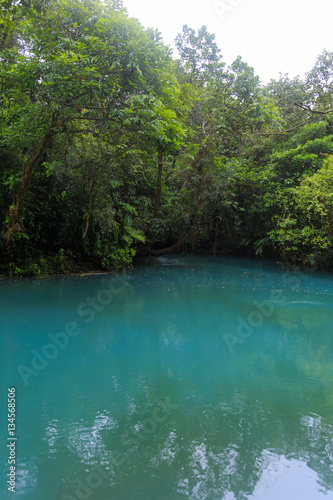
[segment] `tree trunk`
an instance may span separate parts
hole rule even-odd
[[[89,227],[91,210],[92,210],[92,196],[93,182],[90,183],[88,180],[87,186],[88,184],[88,188],[89,202],[88,211],[86,215],[86,221],[85,230],[83,236],[83,240],[85,239]]]
[[[55,113],[52,118],[52,122],[50,127],[45,134],[36,152],[24,171],[21,183],[16,194],[16,201],[10,208],[10,214],[6,234],[5,232],[6,243],[7,245],[18,231],[25,231],[22,219],[25,192],[30,182],[33,169],[39,159],[44,151],[47,143],[54,132],[54,123],[58,113]]]
[[[180,237],[177,242],[173,245],[169,247],[163,249],[155,250],[150,250],[150,255],[155,256],[159,256],[168,254],[172,253],[176,251],[179,251],[184,241],[185,237],[185,231],[183,231]]]
[[[145,247],[146,248],[140,250],[137,254],[138,257],[155,256],[159,256],[169,254],[171,253],[180,251],[181,246],[184,242],[185,236],[186,231],[184,230],[178,240],[175,244],[165,248],[156,250],[151,249],[151,246]]]
[[[157,218],[159,215],[160,204],[161,198],[162,178],[163,162],[163,153],[159,151],[158,156],[158,173],[157,180],[156,197],[155,210],[154,214],[154,218]]]
[[[199,150],[198,155],[197,163],[198,167],[198,171],[199,183],[197,189],[196,200],[196,204],[194,210],[191,215],[190,220],[190,226],[193,230],[193,234],[191,250],[192,257],[195,250],[195,244],[199,212],[202,200],[203,182],[203,166],[202,162],[203,152]]]

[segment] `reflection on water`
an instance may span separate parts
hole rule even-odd
[[[262,473],[256,486],[253,494],[248,498],[251,500],[274,500],[289,499],[298,500],[329,499],[333,498],[333,491],[327,492],[325,488],[320,486],[320,477],[306,463],[299,460],[288,460],[283,456],[281,457],[273,455],[268,466],[262,469]]]
[[[0,302],[3,306],[0,345],[3,360],[0,371],[4,385],[17,387],[18,402],[18,498],[30,500],[175,500],[184,498],[215,500],[333,500],[333,469],[332,304],[333,286],[330,274],[299,274],[291,285],[284,270],[273,264],[241,259],[194,258],[170,256],[148,261],[126,277],[128,285],[97,310],[93,321],[88,322],[76,312],[78,305],[107,288],[111,277],[59,278],[44,280],[3,281],[0,285]],[[77,321],[82,333],[75,337],[24,384],[17,370],[19,364],[31,367],[32,351],[40,353],[50,340],[49,333],[63,332],[67,321]],[[267,303],[273,290],[282,292],[283,300],[269,301],[265,318],[237,343],[232,354],[224,339],[224,334],[236,335],[239,317],[246,323],[258,304]],[[0,452],[3,478],[7,474],[6,449]],[[12,498],[3,484],[0,488],[0,499]]]

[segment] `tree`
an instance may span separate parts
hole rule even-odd
[[[34,22],[23,23],[20,29],[21,50],[8,72],[14,72],[15,86],[7,89],[5,97],[8,102],[15,101],[15,108],[7,106],[5,124],[6,148],[25,150],[24,174],[17,190],[14,202],[11,206],[6,237],[9,242],[18,231],[24,231],[23,215],[24,197],[30,183],[33,170],[45,153],[56,136],[62,135],[68,139],[67,150],[71,145],[75,136],[88,133],[94,137],[96,145],[104,141],[112,145],[123,142],[122,138],[127,129],[128,110],[134,95],[142,96],[159,91],[159,72],[165,67],[166,49],[154,41],[149,32],[144,32],[136,21],[129,20],[121,7],[98,5],[89,1],[69,3],[65,0],[53,5],[46,13],[34,18]],[[11,131],[15,126],[21,137],[15,144]],[[24,52],[23,46],[29,46],[29,58]]]
[[[224,66],[221,61],[220,50],[214,42],[215,35],[207,32],[206,26],[202,26],[197,32],[184,24],[182,33],[177,35],[175,40],[176,46],[180,56],[179,65],[180,72],[184,75],[184,80],[192,84],[203,85],[210,79],[214,77]]]
[[[328,52],[327,50],[323,50],[322,54],[319,55],[313,68],[307,74],[306,82],[310,87],[313,100],[312,103],[312,109],[320,111],[327,111],[331,109],[333,104],[332,96],[333,90],[333,52]]]
[[[333,159],[331,155],[316,173],[306,176],[296,188],[289,190],[289,200],[285,199],[285,211],[278,221],[276,229],[271,232],[271,236],[286,261],[298,264],[306,264],[326,266],[331,266],[333,262],[333,222]]]

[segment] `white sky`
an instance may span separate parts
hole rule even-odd
[[[239,55],[251,66],[264,82],[268,82],[271,78],[278,78],[280,73],[288,73],[291,78],[298,75],[302,76],[314,66],[317,56],[325,49],[333,52],[333,0],[123,0],[130,16],[138,19],[143,26],[156,28],[161,31],[166,44],[173,45],[173,41],[185,23],[196,30],[205,24],[209,32],[217,35],[215,40],[221,51],[225,62],[229,64]]]

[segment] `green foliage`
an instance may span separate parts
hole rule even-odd
[[[38,256],[36,255],[23,260],[17,257],[15,260],[8,263],[8,272],[9,276],[39,276],[39,277],[56,274],[69,274],[76,271],[76,266],[74,260],[70,255],[66,254],[64,250],[60,249],[58,253],[45,256],[41,254]]]
[[[221,61],[220,50],[214,42],[215,35],[208,33],[205,26],[201,27],[197,32],[184,24],[182,33],[177,36],[175,40],[176,46],[180,55],[179,65],[180,73],[189,83],[201,85],[218,73],[223,66]]]
[[[332,105],[333,77],[333,52],[328,52],[327,50],[323,50],[322,54],[318,56],[315,66],[307,75],[307,82],[311,89],[312,94],[316,102],[316,108],[323,110],[329,109]]]
[[[298,187],[291,191],[292,197],[290,202],[286,207],[285,214],[278,220],[277,228],[270,233],[286,260],[298,263],[303,262],[307,263],[313,261],[315,255],[320,260],[322,265],[327,265],[332,262],[333,230],[333,157],[331,156],[325,162],[322,168],[315,173],[304,178]]]
[[[1,17],[0,60],[0,223],[3,234],[0,240],[0,273],[11,275],[42,275],[74,272],[82,265],[116,271],[131,267],[134,255],[174,245],[182,234],[184,250],[277,257],[293,263],[321,261],[322,266],[333,267],[333,260],[329,255],[332,245],[332,169],[333,139],[332,105],[333,55],[324,50],[304,81],[285,76],[262,87],[253,69],[239,57],[227,68],[212,35],[203,27],[196,31],[186,25],[175,40],[180,59],[174,60],[157,30],[145,29],[135,20],[130,18],[120,0],[100,3],[89,0],[22,1],[0,0]]]
[[[322,166],[325,156],[333,153],[333,134],[325,137],[306,141],[304,145],[299,145],[295,148],[284,151],[273,153],[270,158],[271,161],[281,180],[290,179],[299,179],[300,176],[315,172],[317,170]]]
[[[118,271],[122,269],[127,269],[131,268],[133,259],[135,255],[136,251],[132,248],[127,247],[123,248],[115,248],[111,246],[109,249],[104,250],[101,256],[101,264],[103,268],[109,271],[113,270]]]

